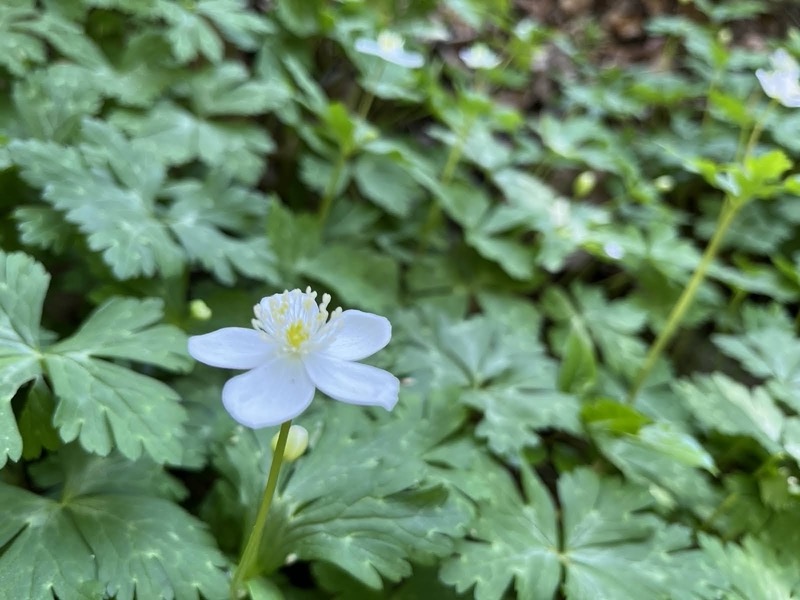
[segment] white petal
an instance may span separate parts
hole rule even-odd
[[[330,343],[320,352],[329,356],[343,360],[359,360],[370,356],[386,346],[391,338],[391,324],[385,317],[356,310],[347,310],[340,315],[336,321],[337,328]]]
[[[310,404],[313,398],[315,389],[301,362],[284,357],[275,357],[270,362],[253,370],[230,379],[225,385],[222,392],[223,405],[232,417],[241,424],[254,429],[277,425],[295,417],[304,411]]]
[[[384,57],[384,59],[399,66],[412,69],[416,69],[422,67],[424,64],[424,57],[419,53],[408,51],[400,51]]]
[[[388,410],[392,409],[398,401],[399,387],[399,380],[387,371],[368,365],[340,360],[319,354],[310,354],[305,357],[304,361],[306,369],[311,380],[318,389],[333,399],[352,404],[363,405],[378,405]]]
[[[256,330],[244,328],[232,327],[218,330],[207,334],[189,337],[188,350],[190,355],[197,360],[210,366],[235,369],[251,369],[263,364],[274,354],[274,347],[261,337]]]
[[[355,49],[359,52],[370,55],[380,55],[381,49],[377,42],[374,40],[361,37],[363,38],[358,38],[355,42]]]

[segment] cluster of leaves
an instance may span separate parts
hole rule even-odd
[[[641,39],[664,48],[657,56],[610,65],[606,55],[614,37],[579,14],[575,36],[535,19],[507,0],[245,2],[241,0],[7,0],[0,5],[0,455],[0,588],[9,598],[223,599],[263,489],[274,430],[248,431],[234,425],[218,402],[224,375],[191,363],[185,335],[247,324],[253,303],[263,295],[307,285],[333,293],[335,303],[389,315],[394,325],[394,341],[376,360],[403,379],[401,402],[392,414],[320,400],[299,420],[311,433],[309,451],[283,471],[250,592],[253,599],[469,598],[481,600],[790,598],[800,596],[800,267],[798,183],[791,157],[800,154],[800,112],[768,106],[754,75],[768,54],[741,42],[765,23],[791,21],[792,9],[766,0],[700,1],[648,20]],[[651,344],[698,265],[729,201],[746,196],[678,332],[638,394],[631,395]],[[416,70],[356,50],[356,41],[392,29],[425,63]],[[457,55],[477,42],[490,47],[499,64],[472,69]],[[800,31],[789,28],[784,39],[758,39],[800,57]]]

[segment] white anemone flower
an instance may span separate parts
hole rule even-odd
[[[241,424],[254,429],[281,424],[299,415],[311,404],[316,388],[334,400],[360,405],[376,405],[391,411],[398,401],[399,380],[387,371],[358,362],[385,347],[391,339],[391,324],[385,317],[356,310],[326,310],[331,298],[325,293],[320,304],[316,303],[317,294],[308,287],[305,292],[295,289],[263,298],[254,308],[253,329],[234,327],[225,328],[203,335],[189,337],[188,352],[197,360],[210,366],[248,371],[229,379],[222,391],[223,405],[232,417]]]
[[[459,50],[458,55],[468,68],[478,70],[482,69],[489,70],[493,69],[500,65],[502,61],[500,57],[487,46],[481,42],[468,48]]]
[[[773,70],[769,71],[758,69],[756,75],[766,95],[778,101],[784,106],[792,108],[800,107],[800,71],[800,67],[795,59],[783,49],[777,49],[770,58]]]
[[[354,46],[357,51],[369,55],[376,56],[386,61],[405,68],[415,69],[423,66],[424,62],[424,57],[420,54],[416,52],[408,51],[404,49],[405,42],[402,36],[396,33],[389,31],[383,31],[378,35],[377,40],[363,37],[357,39]]]

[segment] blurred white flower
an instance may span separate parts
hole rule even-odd
[[[386,371],[356,362],[373,354],[387,345],[391,337],[391,325],[385,317],[356,310],[327,312],[330,295],[324,294],[321,304],[316,303],[317,294],[308,287],[305,292],[295,289],[263,298],[254,308],[253,329],[232,327],[189,338],[188,351],[196,360],[214,367],[247,370],[244,374],[235,376],[226,383],[222,392],[223,406],[237,422],[253,429],[280,424],[296,417],[309,406],[317,389],[335,400],[357,405],[378,405],[390,411],[398,401],[399,379]]]
[[[468,48],[459,50],[459,56],[466,66],[472,69],[485,69],[490,70],[496,67],[502,62],[499,56],[483,43],[478,43]]]
[[[613,259],[618,260],[622,259],[625,254],[624,248],[617,242],[612,241],[607,243],[602,247],[607,256]]]
[[[378,35],[377,40],[361,37],[355,41],[355,49],[361,53],[376,56],[386,61],[402,67],[415,69],[424,65],[424,59],[422,55],[416,52],[408,51],[404,49],[405,40],[399,34],[389,31],[383,31]]]
[[[800,70],[800,66],[792,56],[783,49],[777,49],[770,58],[773,70],[769,71],[758,69],[756,75],[766,95],[776,100],[786,107],[795,108],[800,107]]]

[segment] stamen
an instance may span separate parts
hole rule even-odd
[[[339,328],[339,324],[334,322],[342,312],[341,307],[329,313],[328,308],[331,298],[329,294],[323,294],[321,303],[316,304],[317,293],[307,287],[304,293],[297,289],[280,293],[264,299],[254,307],[255,318],[251,321],[254,329],[260,333],[265,340],[273,342],[287,354],[303,354],[328,344]]]

